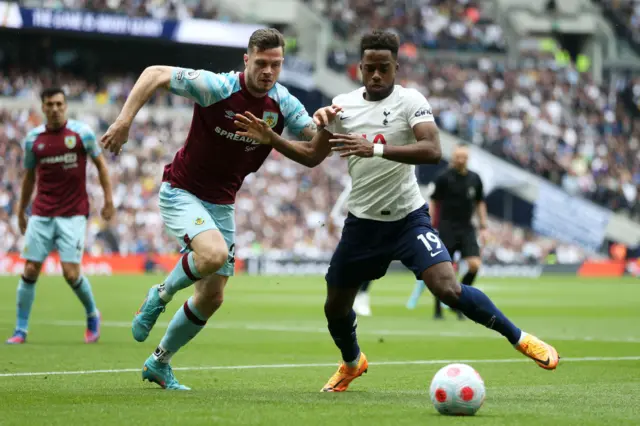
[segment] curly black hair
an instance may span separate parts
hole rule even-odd
[[[360,47],[361,57],[364,56],[364,52],[367,50],[389,50],[392,54],[394,58],[397,58],[399,47],[399,39],[396,34],[389,31],[375,30],[364,35],[361,40]]]

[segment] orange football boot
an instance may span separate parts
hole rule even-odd
[[[360,354],[360,358],[356,367],[348,367],[343,360],[338,369],[321,390],[323,392],[345,392],[352,381],[368,371],[368,362],[365,354],[361,352]]]
[[[548,370],[554,370],[557,366],[560,358],[555,348],[534,336],[523,332],[523,335],[520,340],[515,346],[517,350],[533,360],[541,367]]]

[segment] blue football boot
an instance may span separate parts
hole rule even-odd
[[[159,296],[159,285],[151,287],[144,301],[136,313],[132,322],[132,333],[135,340],[139,342],[144,342],[147,338],[161,313],[165,312],[166,304]]]
[[[152,354],[145,362],[143,366],[142,373],[143,382],[145,380],[158,384],[164,389],[171,390],[191,390],[189,387],[179,384],[173,373],[171,366],[167,363],[163,363],[156,361]]]

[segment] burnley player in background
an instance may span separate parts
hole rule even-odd
[[[26,261],[25,268],[17,288],[17,322],[14,334],[6,343],[13,344],[25,343],[28,330],[28,322],[35,295],[35,284],[39,276],[43,262],[54,247],[58,251],[64,278],[71,287],[84,306],[87,317],[87,327],[84,338],[87,343],[97,342],[100,335],[100,318],[88,279],[81,275],[80,265],[83,254],[87,220],[89,213],[89,201],[86,189],[86,171],[87,157],[91,158],[97,168],[104,195],[104,204],[101,214],[104,220],[110,220],[114,213],[111,186],[107,168],[94,134],[87,124],[74,120],[68,120],[66,114],[67,106],[64,92],[60,89],[53,88],[42,91],[41,97],[46,123],[29,132],[23,143],[25,175],[23,179],[18,210],[18,219],[20,230],[26,237],[22,256]],[[37,188],[29,219],[26,213],[36,184]]]
[[[518,350],[546,369],[556,369],[559,357],[555,349],[539,339],[520,330],[480,290],[457,282],[449,254],[432,226],[426,203],[420,192],[414,169],[414,164],[435,164],[440,161],[441,153],[438,131],[429,103],[418,91],[395,85],[399,40],[393,33],[377,31],[364,36],[361,41],[361,68],[364,87],[335,98],[332,103],[342,108],[340,119],[328,118],[332,123],[317,134],[310,143],[289,142],[273,132],[265,122],[250,114],[238,118],[239,134],[267,143],[294,161],[313,167],[323,161],[332,150],[348,159],[352,185],[348,203],[349,214],[345,222],[341,239],[334,253],[326,276],[327,294],[324,308],[330,334],[342,354],[343,363],[321,390],[327,392],[344,392],[353,380],[367,371],[368,363],[357,342],[356,333],[357,319],[352,307],[361,283],[383,277],[391,261],[399,260],[424,282],[432,293],[446,304],[463,312],[468,318],[500,333]]]
[[[191,127],[184,146],[177,153],[172,163],[166,166],[160,193],[160,211],[166,228],[183,246],[185,254],[162,284],[151,288],[133,321],[132,332],[136,341],[144,341],[166,306],[177,292],[195,283],[195,293],[176,312],[156,350],[144,363],[142,377],[167,389],[189,389],[177,382],[169,363],[173,355],[198,334],[223,301],[223,291],[228,279],[234,272],[234,205],[236,194],[246,176],[258,170],[271,151],[271,147],[235,134],[234,115],[250,111],[263,119],[273,131],[280,135],[286,126],[296,137],[311,140],[318,129],[298,99],[277,82],[284,59],[284,38],[276,29],[259,29],[251,35],[244,58],[245,68],[243,73],[213,73],[208,71],[159,66],[149,67],[141,74],[117,119],[102,138],[105,148],[118,154],[126,140],[134,117],[155,91],[162,88],[195,101]]]

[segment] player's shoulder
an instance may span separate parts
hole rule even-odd
[[[285,104],[292,101],[297,101],[297,98],[289,92],[289,90],[283,85],[277,82],[269,91],[267,95],[279,105]]]
[[[350,104],[359,103],[363,102],[364,98],[363,96],[365,89],[364,87],[360,87],[347,93],[340,94],[333,98],[332,103],[341,106],[349,105]]]
[[[272,87],[268,93],[268,95],[278,106],[282,114],[286,117],[304,110],[304,107],[297,97],[290,93],[288,89],[281,84],[276,82],[276,84]]]
[[[46,126],[43,124],[42,124],[30,130],[27,134],[27,138],[33,138],[38,136],[46,131]]]
[[[219,80],[219,84],[223,85],[227,92],[234,93],[241,90],[240,73],[232,70],[233,71],[217,73],[207,72]]]
[[[28,145],[33,144],[38,137],[46,131],[46,128],[44,124],[42,124],[30,130],[26,135],[24,139],[24,143]]]
[[[214,79],[223,80],[227,82],[234,83],[239,82],[241,73],[237,71],[233,70],[226,72],[217,72],[201,69],[194,69],[179,67],[174,67],[173,77],[176,81],[189,80],[196,80],[200,78],[207,79]]]
[[[399,85],[395,85],[394,93],[398,99],[402,101],[411,100],[426,100],[425,96],[415,88],[409,88]]]
[[[78,134],[83,137],[89,135],[93,135],[93,131],[88,124],[78,120],[70,119],[67,122],[66,128],[71,131]]]
[[[481,178],[479,174],[471,170],[468,170],[469,175],[475,180],[480,181],[481,183]]]

